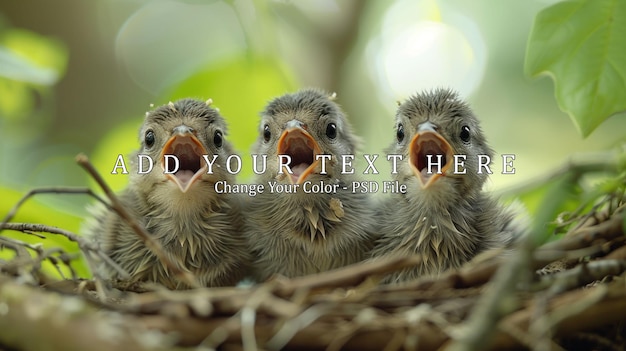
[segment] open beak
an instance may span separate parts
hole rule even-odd
[[[424,128],[421,128],[411,141],[409,148],[409,161],[414,173],[420,181],[422,188],[426,188],[432,184],[439,178],[445,175],[446,171],[450,168],[453,162],[454,152],[449,143],[433,128],[428,126]],[[430,155],[431,165],[429,170],[428,154]],[[440,174],[438,165],[441,165]]]
[[[160,158],[162,167],[165,173],[167,178],[175,183],[184,194],[207,170],[207,165],[203,160],[202,155],[207,153],[204,147],[190,129],[186,127],[186,131],[176,131],[176,134],[168,140],[162,150]],[[176,169],[176,162],[171,158],[167,163],[164,155],[170,155],[175,156],[178,160],[178,169]],[[178,127],[176,129],[182,129]]]
[[[288,166],[293,173],[289,174],[284,166],[282,171],[288,176],[291,183],[299,184],[303,183],[310,174],[314,172],[321,160],[316,160],[316,156],[322,153],[318,144],[312,136],[301,126],[292,127],[288,127],[281,135],[278,141],[277,152],[278,155],[290,155],[291,161]]]

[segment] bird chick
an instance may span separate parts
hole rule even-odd
[[[257,177],[256,182],[275,190],[265,192],[251,199],[247,210],[246,234],[253,253],[255,279],[262,281],[274,274],[293,277],[321,272],[348,265],[362,260],[373,245],[372,233],[373,214],[366,194],[352,193],[349,185],[354,175],[342,174],[341,155],[354,155],[357,142],[346,117],[340,108],[327,93],[312,89],[308,89],[279,97],[270,102],[262,113],[259,136],[253,153],[258,155],[257,163],[263,155],[267,155],[267,169]],[[285,167],[279,168],[279,155],[289,156],[290,162]],[[317,155],[329,155],[330,159],[325,161]],[[315,189],[315,185],[322,185],[325,189]]]
[[[147,171],[149,162],[133,163],[128,186],[118,197],[127,209],[161,245],[169,258],[189,270],[202,286],[217,286],[234,285],[244,276],[249,259],[240,224],[240,209],[235,199],[227,194],[217,194],[214,189],[215,182],[222,180],[231,181],[233,176],[226,172],[225,159],[234,152],[225,138],[227,125],[221,115],[207,103],[191,99],[182,100],[162,106],[147,114],[140,131],[141,145],[138,154],[149,156],[154,162],[154,169],[146,174],[139,174]],[[125,221],[112,211],[100,206],[95,212],[94,220],[87,224],[87,234],[100,244],[102,249],[129,274],[132,281],[147,281],[160,283],[169,288],[188,288],[185,284],[178,281],[141,240]],[[107,278],[117,278],[117,272],[107,265],[103,265],[102,272]],[[203,155],[210,161],[217,156],[209,175],[208,165]],[[172,156],[177,156],[179,167],[174,174],[176,163]]]
[[[396,193],[384,200],[379,213],[381,235],[371,253],[372,258],[390,255],[421,255],[423,263],[417,267],[404,269],[385,278],[385,282],[402,282],[424,275],[436,275],[450,268],[457,268],[483,251],[494,248],[502,248],[510,245],[521,230],[515,220],[516,213],[512,209],[503,207],[481,189],[488,176],[486,171],[478,172],[478,155],[493,156],[493,151],[487,144],[476,117],[468,105],[452,91],[441,89],[415,95],[399,106],[395,123],[395,140],[388,151],[392,154],[402,155],[402,161],[397,162],[397,174],[393,175],[394,179],[406,185],[406,193]],[[441,174],[437,174],[437,166],[428,169],[428,154],[434,164],[440,159]],[[464,160],[464,168],[459,166],[455,175],[455,155],[459,155],[459,162]]]

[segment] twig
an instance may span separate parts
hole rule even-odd
[[[490,287],[486,290],[480,298],[475,309],[466,322],[466,328],[446,350],[459,351],[480,350],[484,349],[485,343],[495,331],[495,327],[502,316],[512,311],[518,303],[513,295],[517,284],[526,271],[529,262],[531,262],[531,249],[528,247],[520,250],[496,272]]]
[[[269,349],[276,350],[280,350],[300,331],[336,307],[329,304],[326,305],[318,304],[307,309],[287,323],[268,341],[266,345]]]
[[[6,264],[6,266],[24,266],[29,264],[33,266],[31,274],[40,270],[42,261],[49,261],[61,278],[66,279],[59,265],[59,262],[63,263],[70,271],[74,280],[78,276],[69,262],[76,257],[70,257],[70,255],[61,248],[52,248],[45,250],[41,244],[34,245],[14,239],[2,236],[0,236],[0,247],[4,246],[9,247],[15,251],[16,251],[18,260],[14,260]],[[34,258],[22,249],[27,249],[36,253],[36,257]],[[53,256],[58,253],[57,257]]]
[[[73,242],[77,243],[79,247],[84,253],[91,252],[115,269],[121,276],[127,279],[130,275],[102,251],[95,243],[91,242],[76,234],[66,230],[57,227],[40,224],[30,223],[4,223],[0,228],[1,229],[6,229],[23,232],[24,234],[37,235],[32,232],[40,232],[61,235]]]
[[[70,271],[72,279],[77,279],[78,275],[70,263],[74,259],[81,257],[76,254],[71,255],[59,248],[52,248],[47,250],[42,250],[38,256],[35,261],[35,267],[40,270],[42,261],[46,260],[50,261],[57,272],[62,279],[66,279],[65,275],[59,266],[59,261],[63,263],[67,268]],[[53,256],[53,254],[58,254],[58,258]]]
[[[257,344],[254,327],[256,322],[258,308],[267,300],[267,297],[271,296],[273,288],[271,283],[260,286],[247,300],[246,303],[240,311],[241,319],[241,338],[244,351],[253,351],[257,350]]]
[[[616,213],[609,219],[596,225],[588,227],[583,227],[569,234],[560,240],[545,244],[539,249],[544,250],[571,250],[585,248],[592,244],[596,240],[601,239],[609,241],[624,235],[623,228],[623,223],[626,212],[622,210],[618,213]]]
[[[614,260],[609,259],[583,263],[572,269],[550,275],[540,277],[539,288],[548,289],[548,293],[552,296],[557,295],[565,291],[576,288],[600,279],[606,276],[619,275],[626,270],[626,262],[619,260]]]
[[[26,249],[34,250],[33,251],[37,252],[41,250],[40,245],[34,245],[3,236],[0,236],[0,249],[4,246],[9,248],[13,250],[18,258],[26,257],[31,258]]]
[[[410,257],[395,257],[359,263],[323,273],[295,278],[288,280],[278,280],[276,291],[277,294],[282,296],[289,295],[300,289],[310,289],[340,287],[354,286],[363,282],[367,279],[375,279],[375,277],[380,277],[388,273],[405,268],[416,266],[422,262],[421,256],[412,256]]]
[[[98,201],[105,205],[105,206],[109,207],[108,203],[88,188],[78,188],[58,187],[53,188],[46,188],[32,189],[27,193],[17,202],[0,223],[0,233],[3,229],[3,225],[9,222],[16,214],[19,209],[27,200],[35,195],[40,194],[85,194],[94,197]]]
[[[569,159],[557,168],[544,174],[519,185],[505,189],[497,194],[503,196],[511,194],[520,194],[536,188],[538,184],[545,184],[566,174],[571,174],[577,180],[581,175],[589,173],[610,171],[614,172],[618,170],[618,165],[617,161],[620,152],[616,150],[590,153],[592,152],[576,154],[569,157]]]
[[[147,248],[151,250],[160,261],[168,270],[172,272],[174,276],[191,287],[200,287],[200,286],[193,274],[173,261],[166,255],[164,250],[160,243],[152,238],[152,237],[134,217],[130,215],[118,198],[90,162],[85,154],[78,154],[75,161],[92,177],[104,192],[111,203],[111,208],[129,225],[142,241]]]
[[[602,287],[596,287],[589,289],[579,289],[564,293],[550,300],[546,309],[549,314],[541,318],[548,318],[547,322],[553,329],[553,334],[558,337],[574,332],[585,330],[589,328],[596,329],[615,322],[626,320],[626,291],[623,286],[624,279],[607,284]],[[532,304],[505,317],[501,323],[513,325],[523,330],[527,330],[535,313],[536,305]],[[511,349],[516,345],[516,341],[505,333],[498,333],[494,339],[492,349]]]

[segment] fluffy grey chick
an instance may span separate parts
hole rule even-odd
[[[468,105],[452,91],[441,89],[415,95],[399,106],[396,116],[395,129],[395,140],[389,150],[391,154],[402,155],[402,161],[397,162],[397,173],[392,176],[407,187],[406,193],[396,193],[384,200],[379,213],[381,237],[377,241],[371,257],[390,255],[421,255],[423,262],[420,266],[400,271],[387,277],[385,282],[402,282],[424,275],[435,275],[451,268],[457,268],[486,249],[501,248],[510,245],[521,230],[515,220],[516,212],[502,206],[481,189],[488,176],[485,169],[478,173],[478,155],[493,156],[493,151],[487,144],[476,117]],[[457,172],[465,170],[467,174],[455,174],[454,155],[465,155],[464,167],[458,167]],[[428,168],[428,154],[434,164],[441,158],[441,174],[437,174],[437,166],[432,166],[430,175]]]
[[[318,90],[308,89],[279,97],[270,102],[262,113],[259,135],[253,154],[257,154],[259,163],[263,155],[267,155],[267,170],[256,178],[256,183],[265,184],[266,191],[251,199],[246,215],[246,232],[254,257],[254,277],[261,282],[274,274],[293,277],[321,272],[348,265],[363,260],[373,244],[372,234],[373,218],[368,195],[351,192],[351,182],[356,179],[351,174],[342,174],[342,155],[354,155],[356,141],[344,113],[329,94]],[[285,167],[279,170],[278,155],[289,155],[291,175]],[[331,191],[305,192],[322,183],[330,187]],[[316,155],[330,155],[323,170],[322,158],[316,159]],[[270,182],[275,188],[284,187],[282,192],[270,192]]]
[[[215,182],[222,180],[232,181],[233,176],[226,172],[225,159],[234,152],[225,138],[226,124],[221,115],[207,103],[191,99],[184,99],[157,108],[148,113],[140,130],[141,146],[138,154],[147,155],[154,161],[154,169],[146,174],[139,174],[138,163],[133,163],[128,187],[118,197],[130,212],[162,246],[170,259],[189,269],[203,286],[217,286],[234,285],[244,276],[249,260],[240,224],[240,209],[234,198],[226,194],[217,194],[214,189]],[[129,273],[132,281],[147,281],[160,283],[169,288],[188,288],[173,276],[144,244],[133,230],[116,214],[102,206],[95,211],[95,217],[87,227],[87,234],[97,241],[110,257]],[[107,265],[103,265],[103,274],[110,278],[117,278],[117,272]],[[211,161],[217,156],[210,175],[204,155]],[[178,171],[168,174],[176,169],[173,155],[180,161]],[[148,170],[148,160],[141,167],[144,172]],[[167,163],[165,155],[171,155]]]

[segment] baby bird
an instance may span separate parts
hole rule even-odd
[[[138,154],[149,156],[154,162],[154,169],[148,172],[151,163],[145,157],[141,164],[133,163],[128,187],[118,196],[126,208],[162,246],[169,258],[187,268],[203,286],[217,286],[234,285],[244,276],[249,260],[240,224],[240,209],[235,199],[227,194],[217,194],[214,189],[215,182],[222,180],[232,181],[232,175],[226,171],[225,159],[234,152],[226,139],[226,124],[221,115],[207,103],[191,99],[185,99],[159,107],[148,113],[140,130],[141,146]],[[131,276],[131,280],[157,282],[171,289],[188,288],[185,284],[177,280],[144,244],[133,230],[115,213],[101,206],[95,210],[94,220],[87,224],[87,235],[100,244],[101,248]],[[102,272],[107,278],[117,278],[117,272],[107,265],[103,265]],[[210,161],[217,157],[210,168],[203,155]]]
[[[394,179],[406,185],[406,193],[395,193],[384,201],[378,216],[382,222],[380,228],[380,236],[370,256],[377,257],[388,255],[421,255],[423,262],[420,266],[405,269],[386,277],[385,282],[393,283],[411,280],[424,275],[436,275],[450,268],[457,268],[484,250],[509,246],[521,230],[514,219],[516,214],[513,210],[500,206],[498,202],[481,190],[488,176],[485,169],[478,170],[479,155],[493,156],[493,151],[487,144],[476,117],[468,105],[452,91],[440,89],[415,95],[399,106],[396,116],[395,129],[395,141],[389,150],[391,154],[402,155],[402,160],[397,162],[397,173],[393,175]],[[428,169],[429,155],[432,168]],[[439,175],[436,163],[441,166]],[[455,167],[455,162],[464,166]]]
[[[261,163],[262,155],[267,155],[267,169],[257,177],[256,183],[264,184],[268,190],[251,199],[246,215],[246,234],[253,253],[254,278],[261,282],[276,273],[289,277],[294,277],[321,272],[348,265],[362,260],[373,245],[372,229],[373,225],[372,210],[366,194],[352,193],[350,185],[355,178],[350,174],[342,174],[342,155],[354,155],[356,141],[346,117],[340,108],[327,93],[312,89],[308,89],[279,97],[270,102],[262,113],[259,138],[255,146],[257,165]],[[279,155],[283,155],[283,167],[279,163]],[[320,185],[324,185],[324,189],[315,189]]]

